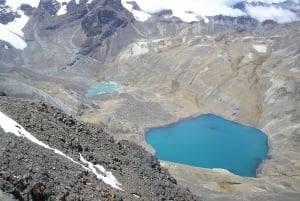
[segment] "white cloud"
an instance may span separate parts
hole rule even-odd
[[[288,10],[273,6],[267,7],[257,6],[259,7],[253,7],[247,6],[246,9],[249,15],[254,18],[261,22],[269,19],[273,20],[279,23],[284,23],[298,20],[297,15],[294,13]]]
[[[220,14],[230,16],[239,16],[247,14],[238,9],[233,9],[232,6],[236,3],[242,1],[240,0],[183,0],[134,0],[141,8],[143,10],[151,14],[152,13],[157,12],[164,9],[170,9],[173,11],[173,15],[178,17],[185,21],[189,22],[193,21],[197,21],[196,16],[201,16],[204,18],[207,16],[214,16]],[[252,17],[260,21],[267,19],[271,19],[276,21],[280,23],[293,21],[297,19],[295,14],[288,10],[284,9],[279,9],[273,6],[265,8],[265,10],[258,8],[251,8],[246,11],[250,12]],[[260,0],[260,2],[267,3],[278,3],[286,0]],[[269,14],[262,14],[258,11],[268,12],[272,12]],[[122,0],[123,5],[126,5],[126,2],[131,0]],[[293,0],[294,2],[299,3],[299,0]],[[254,0],[245,0],[248,2],[252,2]]]
[[[178,1],[172,0],[136,0],[137,4],[145,11],[149,13],[153,13],[159,11],[163,9],[172,9],[174,16],[181,17],[189,19],[195,19],[191,18],[191,14],[187,14],[187,12],[192,12],[203,17],[221,14],[226,15],[237,16],[245,14],[238,9],[234,9],[227,5],[228,0],[214,0],[210,1],[204,0],[176,0]],[[229,2],[238,2],[238,0],[232,0]],[[122,3],[125,4],[127,0],[122,0]]]

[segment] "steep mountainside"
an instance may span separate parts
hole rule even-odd
[[[41,103],[30,102],[25,100],[5,97],[0,97],[0,110],[15,120],[34,136],[51,147],[61,151],[68,156],[79,162],[80,153],[86,159],[94,164],[99,164],[103,165],[105,169],[111,171],[121,184],[119,185],[122,190],[115,189],[104,183],[104,179],[97,180],[96,176],[92,172],[69,160],[56,152],[45,148],[23,137],[18,137],[11,133],[6,133],[0,128],[1,165],[0,178],[0,189],[6,193],[11,194],[18,200],[92,200],[197,200],[201,199],[193,195],[187,190],[180,189],[176,184],[176,180],[171,177],[166,169],[162,168],[159,163],[154,157],[139,146],[127,141],[115,142],[113,138],[106,133],[103,126],[97,126],[80,122],[65,114],[61,111]],[[107,172],[103,177],[109,179]]]

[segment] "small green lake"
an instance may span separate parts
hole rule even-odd
[[[87,93],[86,96],[87,98],[106,93],[111,93],[118,92],[119,88],[118,84],[114,82],[101,82],[94,84]]]

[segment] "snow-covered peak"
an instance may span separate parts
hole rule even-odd
[[[59,2],[61,7],[60,8],[56,14],[56,15],[61,16],[59,15],[63,15],[67,13],[67,4],[71,1],[73,0],[57,0],[55,1]],[[78,4],[80,3],[80,0],[75,0],[75,3]],[[93,0],[90,0],[86,3],[89,3]]]
[[[40,4],[40,0],[5,0],[4,4],[0,4],[0,18],[9,13],[12,15],[8,15],[14,20],[6,23],[0,23],[0,40],[8,42],[12,46],[17,49],[26,49],[27,45],[23,38],[24,34],[22,30],[27,23],[29,19],[29,17],[25,15],[24,11],[20,10],[22,5],[28,5],[33,8],[37,8]],[[71,0],[54,0],[51,2],[55,4],[59,3],[59,8],[56,15],[63,15],[67,13],[67,5]],[[80,4],[80,0],[73,1],[77,4]],[[88,4],[92,2],[92,0],[88,0],[87,3]]]
[[[134,1],[129,0],[121,0],[124,7],[130,11],[135,16],[136,20],[143,21],[147,20],[152,14],[158,12],[162,10],[172,10],[173,16],[177,17],[186,22],[198,21],[203,18],[207,23],[208,21],[207,17],[212,16],[220,15],[236,17],[239,16],[250,16],[255,19],[259,21],[269,20],[273,20],[279,23],[283,23],[288,22],[295,21],[299,20],[298,15],[291,10],[284,8],[280,7],[279,3],[286,2],[288,1],[284,0],[262,0],[258,1],[248,0],[209,0],[211,1],[203,0],[135,0],[134,2],[142,9],[138,10],[132,6],[133,2]],[[299,4],[299,0],[288,0],[294,3]]]
[[[19,10],[21,5],[23,4],[27,4],[33,7],[37,7],[39,5],[40,1],[41,0],[6,0],[5,3],[6,1],[6,5],[7,5],[15,11],[18,11]]]
[[[23,28],[26,24],[29,19],[24,13],[21,9],[21,5],[26,4],[36,8],[39,4],[40,0],[6,0],[5,5],[11,12],[15,13],[16,16],[13,21],[6,24],[0,24],[0,40],[6,41],[11,44],[11,45],[17,49],[23,49],[27,47],[27,46],[26,42],[22,38],[24,34],[22,31]]]
[[[152,16],[146,12],[139,10],[136,9],[132,3],[133,2],[127,1],[122,1],[122,4],[124,8],[125,8],[132,13],[136,20],[141,21],[145,21],[147,20]]]

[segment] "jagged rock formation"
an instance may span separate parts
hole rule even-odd
[[[0,3],[0,23],[2,24],[6,24],[14,20],[15,19],[15,15],[11,9],[9,7],[4,5]]]
[[[233,28],[237,30],[246,30],[250,31],[255,29],[259,24],[260,23],[256,20],[252,18],[247,16],[233,17],[218,15],[219,16],[208,17],[208,20],[209,18],[211,24],[214,24],[227,26],[231,28]]]
[[[95,54],[95,52],[99,46],[103,45],[103,42],[117,32],[117,29],[124,29],[127,25],[133,21],[133,17],[129,13],[125,11],[120,1],[115,0],[113,1],[104,1],[103,5],[99,5],[91,6],[91,9],[88,15],[83,19],[82,24],[82,28],[86,34],[87,38],[82,46],[82,50],[79,52],[85,55],[90,54]]]
[[[116,142],[112,137],[105,133],[102,127],[80,122],[65,114],[61,111],[41,103],[30,102],[20,99],[11,98],[3,96],[0,99],[0,110],[16,120],[36,137],[43,142],[63,152],[74,159],[79,158],[79,152],[85,158],[95,164],[101,164],[115,175],[121,183],[123,191],[117,190],[96,179],[94,175],[62,157],[26,139],[17,137],[12,134],[5,133],[0,128],[0,154],[1,158],[0,181],[0,188],[4,193],[13,195],[13,198],[20,200],[100,200],[194,200],[199,200],[201,199],[191,194],[188,190],[184,190],[178,187],[175,179],[170,176],[167,170],[161,167],[158,161],[154,157],[139,146],[127,141]]]

